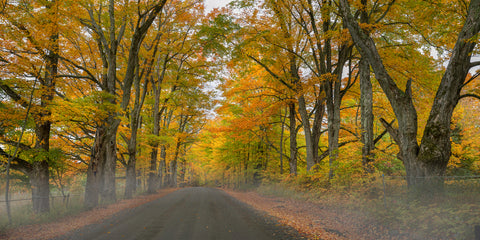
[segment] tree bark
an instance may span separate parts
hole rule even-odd
[[[33,171],[29,174],[32,190],[32,197],[33,207],[34,211],[38,213],[49,212],[50,208],[49,201],[50,194],[49,183],[49,167],[47,161],[42,161],[38,162],[33,162]]]
[[[316,101],[315,108],[314,123],[313,121],[312,133],[313,155],[315,163],[316,164],[320,163],[321,160],[319,156],[319,146],[321,134],[321,130],[323,118],[325,113],[325,108],[324,99],[317,99]],[[320,98],[320,94],[322,90],[320,90],[319,95]]]
[[[159,186],[162,187],[166,187],[167,180],[166,177],[167,175],[166,170],[167,172],[166,165],[166,149],[165,145],[162,145],[160,148],[160,161],[158,169],[158,176]]]
[[[134,155],[129,154],[129,159],[126,168],[126,180],[124,197],[127,199],[131,199],[136,192],[137,177],[136,174],[136,156]]]
[[[130,124],[131,132],[130,139],[127,139],[128,147],[128,153],[129,157],[128,162],[126,168],[126,173],[125,198],[131,198],[136,191],[137,180],[136,177],[136,164],[137,144],[137,140],[138,130],[140,127],[141,118],[140,113],[144,103],[145,98],[147,93],[148,83],[149,82],[148,78],[149,74],[147,74],[142,93],[140,90],[140,77],[138,74],[138,68],[137,71],[137,76],[135,82],[136,95],[135,98],[134,107],[130,115],[131,120]],[[140,98],[140,94],[142,95]]]
[[[312,140],[312,134],[310,126],[310,118],[307,112],[306,106],[305,99],[303,95],[301,95],[298,99],[298,111],[301,117],[305,136],[306,146],[306,155],[307,171],[310,171],[311,169],[314,165],[315,164],[314,159],[314,148]]]
[[[107,133],[106,140],[107,138],[106,147],[105,164],[103,169],[104,171],[104,181],[103,188],[101,194],[103,200],[109,203],[116,202],[116,173],[117,153],[117,149],[116,140],[118,128],[120,121],[119,119],[112,119],[113,124],[111,124],[107,129]],[[112,118],[115,116],[109,116]]]
[[[362,58],[359,63],[360,84],[360,88],[361,94],[360,93],[361,116],[361,140],[363,145],[362,148],[362,163],[365,173],[373,173],[373,168],[372,164],[374,160],[374,156],[373,152],[374,148],[373,123],[374,119],[373,112],[373,97],[372,86],[370,78],[370,67],[367,60]]]
[[[289,118],[290,124],[289,128],[290,132],[290,158],[289,160],[290,174],[297,175],[297,143],[296,136],[297,138],[296,121],[296,113],[295,104],[294,102],[290,102],[288,106],[289,108]]]
[[[374,170],[372,165],[375,157],[373,153],[374,147],[374,142],[373,127],[374,123],[373,108],[373,94],[372,85],[370,77],[370,66],[367,59],[362,57],[359,62],[360,88],[361,122],[361,141],[363,145],[362,148],[362,164],[365,173],[373,173]],[[369,23],[369,16],[367,10],[367,0],[361,0],[362,7],[360,15],[360,23]]]
[[[337,65],[333,73],[333,78],[325,80],[326,105],[327,109],[328,131],[329,157],[329,179],[333,178],[335,170],[335,162],[337,161],[339,148],[339,136],[341,124],[340,113],[341,104],[342,98],[344,93],[341,92],[342,82],[343,68],[348,58],[346,54],[350,51],[348,46],[342,45],[339,50],[338,57]],[[329,44],[327,48],[330,48]],[[343,90],[346,91],[347,89]]]
[[[279,144],[279,148],[280,156],[279,155],[280,161],[280,174],[283,175],[283,141],[285,129],[285,123],[287,115],[287,109],[285,109],[285,115],[281,120],[281,131]]]
[[[87,180],[85,188],[85,204],[84,202],[86,208],[92,208],[97,206],[99,202],[99,196],[101,188],[103,188],[103,170],[105,155],[105,151],[106,147],[100,146],[106,142],[102,139],[105,138],[105,126],[99,126],[96,130],[95,137],[94,146],[93,144],[90,160],[87,171]]]
[[[340,91],[339,87],[340,83],[337,81],[327,81],[326,91],[327,121],[328,119],[328,134],[329,156],[329,179],[333,179],[335,169],[334,165],[337,160],[338,156],[338,145],[340,126],[340,104],[339,99]]]
[[[179,143],[177,143],[175,152],[174,157],[175,158],[171,160],[169,165],[170,175],[169,173],[170,178],[169,183],[170,181],[170,186],[175,188],[178,186],[177,183],[177,165],[179,150]]]
[[[154,88],[155,98],[154,106],[152,114],[153,114],[153,130],[152,135],[159,137],[160,135],[160,124],[161,120],[160,103],[161,86],[166,68],[166,59],[164,63],[164,68],[158,82],[153,84]],[[148,193],[154,193],[157,189],[157,167],[158,149],[159,143],[156,139],[151,146],[151,153],[149,173],[148,182]]]

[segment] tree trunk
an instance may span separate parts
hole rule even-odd
[[[167,176],[166,171],[166,148],[163,144],[160,148],[161,148],[160,153],[160,161],[158,171],[158,179],[159,183],[158,183],[160,187],[166,187],[167,180],[166,178]]]
[[[310,120],[309,116],[307,112],[305,100],[303,95],[301,95],[298,99],[298,111],[300,114],[302,121],[305,136],[306,146],[306,154],[307,172],[311,170],[315,163],[314,160],[314,148],[312,140],[312,134],[310,126]]]
[[[103,200],[109,203],[116,201],[116,175],[117,149],[116,140],[117,132],[120,120],[116,119],[111,116],[111,121],[113,122],[108,125],[106,137],[106,145],[105,164],[103,169],[104,173],[103,172],[104,181],[103,188],[101,194]]]
[[[136,93],[135,98],[134,107],[130,115],[131,121],[130,123],[131,133],[130,139],[127,138],[129,159],[128,158],[126,173],[125,198],[131,198],[136,191],[136,181],[137,183],[136,174],[136,164],[137,144],[137,140],[138,130],[141,124],[140,125],[141,120],[140,113],[144,103],[145,98],[147,93],[147,89],[149,80],[147,79],[150,71],[145,79],[144,87],[142,92],[142,96],[140,98],[140,78],[138,75],[138,68],[137,70],[137,76],[135,80],[135,85]]]
[[[157,187],[157,183],[158,183],[157,179],[157,175],[156,173],[157,169],[157,165],[158,149],[158,144],[155,144],[152,148],[151,153],[150,164],[148,178],[148,188],[147,192],[150,193],[155,193],[158,188]]]
[[[186,161],[184,157],[185,156],[183,156],[179,158],[180,168],[179,173],[179,177],[180,187],[184,187],[186,185],[185,183],[186,165]]]
[[[285,124],[287,113],[285,108],[285,115],[286,116],[282,117],[281,124],[281,131],[279,144],[280,160],[280,174],[283,175],[283,140],[284,136]]]
[[[49,182],[49,167],[47,161],[41,161],[39,162],[35,162],[31,165],[33,165],[33,169],[30,175],[29,175],[31,183],[32,189],[32,196],[33,208],[36,213],[40,213],[49,212],[50,208],[49,193],[50,195]]]
[[[312,137],[313,151],[313,155],[315,163],[316,164],[320,163],[321,160],[318,154],[319,152],[319,145],[321,133],[321,129],[324,113],[325,115],[325,108],[324,99],[317,99],[315,106],[315,112],[313,125],[312,130]],[[320,95],[321,91],[320,93],[319,91],[319,97]]]
[[[374,151],[373,120],[374,122],[373,109],[373,93],[372,86],[370,78],[370,66],[367,59],[362,57],[359,62],[360,88],[361,122],[361,141],[363,145],[362,148],[362,164],[365,173],[373,173],[374,170],[372,164],[374,160],[373,149]],[[360,0],[363,7],[360,14],[360,23],[369,23],[369,15],[367,11],[367,0]]]
[[[160,135],[161,114],[160,109],[160,98],[162,89],[161,85],[163,81],[164,75],[166,70],[166,66],[167,60],[165,60],[163,64],[163,68],[158,80],[155,84],[152,78],[152,85],[154,88],[155,99],[154,100],[154,105],[152,113],[153,121],[153,127],[152,134],[157,137],[161,136]],[[148,182],[148,192],[152,193],[156,192],[157,188],[157,168],[158,148],[159,144],[158,140],[154,140],[154,141],[151,145],[151,153],[149,173]]]
[[[329,179],[333,178],[335,170],[335,166],[338,156],[339,142],[340,120],[340,111],[341,97],[340,93],[341,81],[341,77],[342,71],[340,74],[336,76],[336,80],[332,81],[326,81],[326,85],[325,89],[326,93],[326,100],[328,123],[328,134],[329,156]]]
[[[173,160],[171,161],[170,162],[170,167],[169,165],[170,170],[169,177],[169,182],[170,186],[176,188],[177,186],[177,160]]]
[[[297,142],[296,138],[297,134],[296,125],[296,116],[295,103],[290,101],[289,106],[289,116],[290,124],[289,128],[290,132],[290,157],[289,161],[290,173],[291,174],[297,175]]]
[[[128,199],[132,198],[134,193],[136,193],[136,185],[137,181],[136,176],[136,156],[134,155],[129,155],[129,159],[126,168],[126,177],[125,192],[124,196],[127,200]]]
[[[372,164],[374,160],[373,150],[374,150],[373,122],[374,121],[373,110],[373,98],[372,85],[370,79],[370,67],[367,61],[363,58],[359,62],[360,85],[360,89],[361,93],[360,97],[361,113],[361,140],[363,145],[362,150],[362,163],[365,173],[373,173],[373,168]]]
[[[92,208],[97,206],[99,202],[99,197],[100,191],[103,186],[103,171],[105,155],[105,147],[101,146],[105,144],[105,127],[102,125],[97,127],[95,135],[95,140],[94,144],[92,148],[92,152],[89,163],[87,171],[87,179],[85,189],[85,204],[84,202],[86,208]]]

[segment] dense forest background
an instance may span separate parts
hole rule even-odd
[[[82,195],[84,205],[89,208],[124,197],[129,198],[142,191],[154,193],[158,188],[201,185],[245,188],[280,183],[313,192],[368,191],[366,187],[385,176],[413,189],[430,193],[445,190],[452,179],[477,179],[480,174],[479,148],[480,124],[479,62],[480,1],[346,0],[293,0],[270,1],[236,0],[226,7],[206,12],[202,1],[190,0],[106,1],[3,0],[0,15],[0,159],[1,189],[9,200],[9,189],[31,192],[34,212],[49,212],[51,194],[77,193]]]

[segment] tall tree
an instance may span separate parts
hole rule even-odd
[[[32,113],[34,122],[35,141],[34,146],[22,145],[24,150],[30,150],[33,154],[33,159],[27,160],[13,156],[14,160],[13,168],[21,171],[28,175],[32,189],[32,201],[35,212],[48,212],[50,208],[49,199],[50,189],[49,185],[50,143],[50,137],[52,125],[51,113],[51,106],[54,99],[57,80],[59,59],[59,29],[58,22],[60,5],[56,0],[51,1],[36,1],[19,4],[6,4],[1,14],[4,33],[2,37],[5,44],[2,50],[6,55],[1,56],[1,61],[5,64],[9,79],[1,79],[0,87],[6,95],[25,109],[29,106],[27,99],[19,89],[23,88],[21,82],[34,85],[30,87],[35,89],[35,83],[39,81],[40,85]],[[10,157],[6,150],[0,149],[1,155]]]
[[[373,173],[373,166],[372,166],[374,159],[373,152],[375,144],[374,145],[373,125],[374,127],[373,104],[373,94],[372,85],[370,77],[370,66],[365,58],[361,58],[358,65],[359,72],[360,78],[360,96],[361,118],[361,142],[363,143],[362,150],[362,164],[364,168],[366,173]],[[360,22],[365,24],[369,22],[369,15],[367,11],[367,0],[361,0],[362,7],[361,8],[360,18]]]
[[[338,22],[338,17],[333,10],[333,1],[313,1],[309,0],[297,1],[282,0],[278,6],[282,6],[294,21],[301,34],[301,38],[297,41],[305,42],[305,47],[310,50],[296,53],[302,61],[303,66],[307,68],[316,82],[307,84],[319,85],[313,88],[315,97],[312,114],[314,116],[313,125],[310,124],[310,118],[305,106],[303,98],[299,97],[299,112],[302,117],[306,137],[307,147],[307,170],[311,169],[312,165],[319,163],[325,155],[319,156],[318,146],[321,133],[321,126],[326,108],[328,127],[328,147],[330,166],[331,169],[330,174],[331,178],[334,171],[333,164],[338,157],[338,150],[340,146],[339,139],[341,126],[340,109],[343,96],[345,95],[349,88],[353,86],[354,82],[350,76],[344,82],[344,69],[348,60],[350,60],[352,46],[341,38],[342,30],[342,26]]]
[[[127,17],[134,17],[134,22],[131,26],[131,32],[130,45],[128,48],[128,58],[126,62],[126,71],[121,84],[122,94],[120,107],[124,112],[130,103],[131,87],[134,80],[136,69],[139,64],[138,56],[141,45],[147,32],[157,16],[164,7],[166,0],[155,1],[151,3],[146,4],[138,2],[136,8],[132,8],[131,4],[119,5],[124,12],[118,12],[115,1],[109,0],[105,7],[104,2],[97,5],[92,2],[88,3],[84,3],[84,7],[88,13],[88,18],[80,20],[84,25],[89,28],[94,35],[97,41],[97,47],[103,63],[103,68],[100,87],[104,93],[104,97],[102,101],[112,105],[116,105],[117,85],[117,53],[120,43],[124,37],[125,31],[127,27]],[[115,184],[115,173],[117,156],[116,151],[117,148],[116,143],[117,132],[120,121],[118,114],[115,110],[109,112],[107,117],[103,120],[103,124],[97,127],[93,149],[87,177],[87,183],[85,197],[85,205],[91,207],[98,205],[98,194],[101,193],[104,200],[109,201],[116,201]],[[108,13],[104,16],[103,7],[108,8]],[[137,9],[136,14],[128,13],[133,9]],[[122,20],[118,19],[117,15],[121,16]],[[106,23],[102,20],[108,19]],[[120,22],[120,27],[116,27]]]
[[[453,111],[459,100],[463,97],[461,91],[464,86],[467,75],[472,66],[471,61],[471,55],[477,43],[474,39],[480,30],[480,0],[472,0],[469,5],[463,26],[459,32],[448,64],[437,91],[420,144],[417,141],[417,112],[413,103],[412,90],[411,86],[412,80],[408,80],[405,91],[401,90],[387,71],[384,65],[372,38],[366,34],[352,15],[348,1],[344,0],[339,0],[340,11],[355,43],[362,56],[366,58],[371,66],[379,83],[387,97],[395,113],[399,126],[397,130],[383,120],[385,126],[400,148],[398,156],[404,163],[407,175],[407,181],[410,186],[420,186],[424,184],[443,182],[443,178],[437,178],[444,175],[451,154],[450,127]]]

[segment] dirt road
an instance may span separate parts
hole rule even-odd
[[[90,240],[103,239],[136,239],[183,240],[193,239],[198,240],[214,239],[223,240],[233,239],[244,240],[291,239],[303,239],[297,232],[290,228],[279,226],[275,220],[268,216],[263,216],[246,205],[228,195],[221,190],[208,188],[188,188],[179,190],[159,199],[143,205],[139,207],[121,212],[102,222],[85,227],[70,234],[56,239],[86,239]]]

